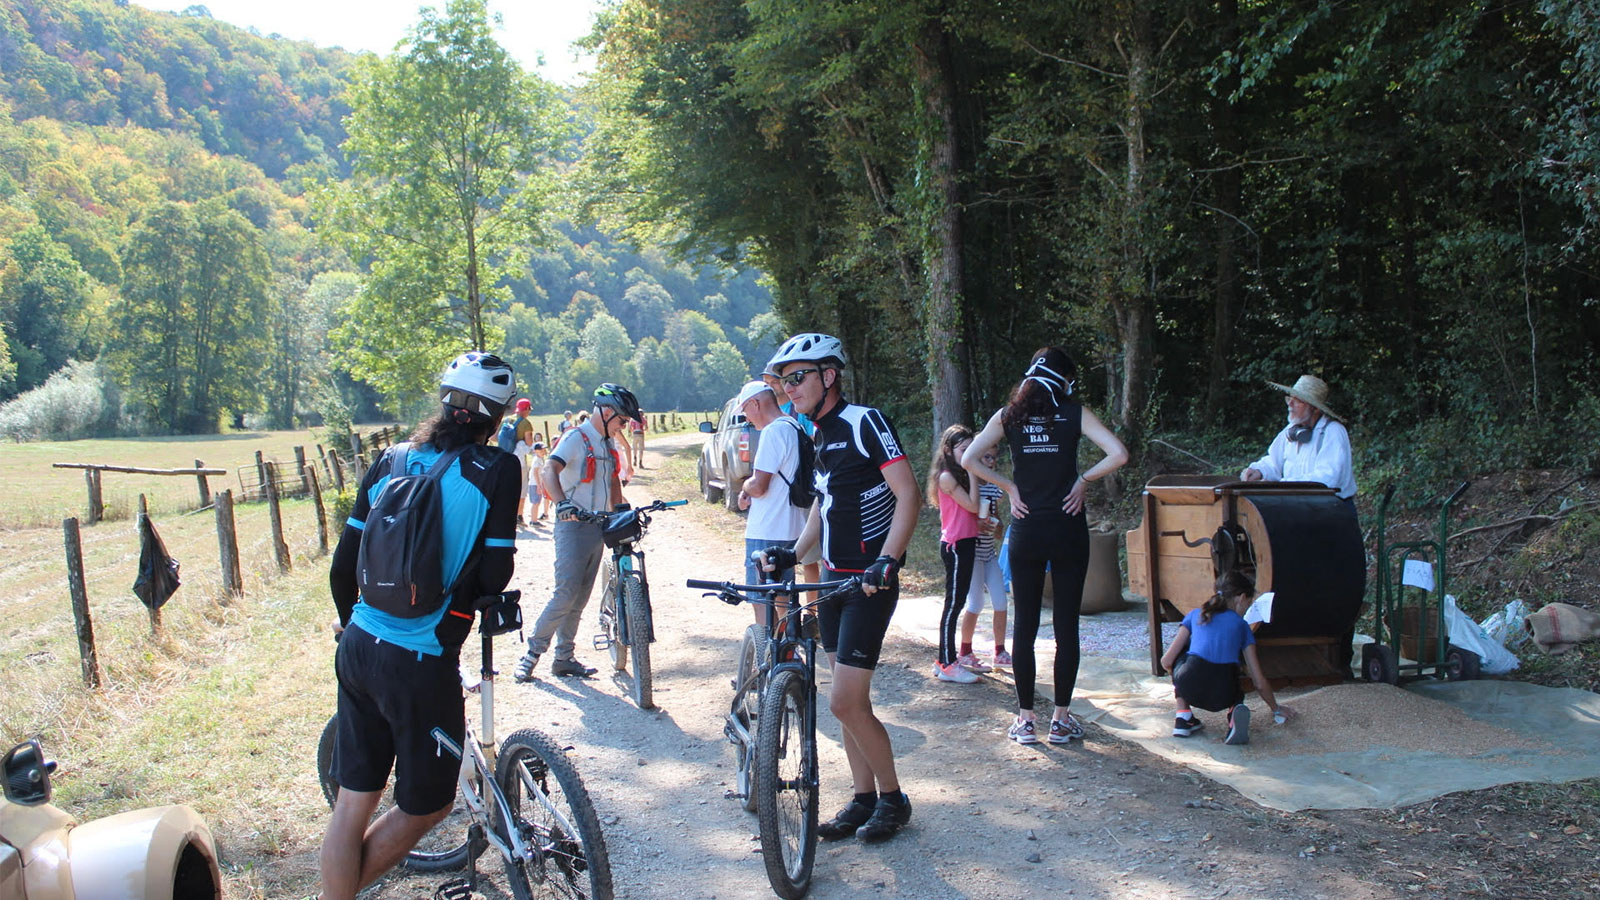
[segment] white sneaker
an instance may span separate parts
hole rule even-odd
[[[975,683],[981,680],[976,674],[956,664],[945,666],[935,663],[934,670],[934,677],[941,681],[965,684]]]

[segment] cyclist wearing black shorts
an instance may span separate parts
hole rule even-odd
[[[521,468],[515,456],[487,446],[516,390],[511,367],[493,355],[472,351],[452,361],[441,382],[442,412],[418,430],[404,459],[408,475],[427,471],[443,454],[462,450],[438,480],[442,509],[442,581],[457,587],[436,612],[412,618],[394,616],[360,600],[357,573],[361,537],[372,506],[391,478],[389,455],[368,470],[331,562],[330,583],[341,633],[335,664],[338,681],[338,727],[331,773],[340,790],[321,850],[322,898],[346,900],[399,862],[452,808],[461,762],[439,751],[431,730],[438,726],[460,743],[466,732],[458,653],[472,626],[474,599],[504,590],[512,575]],[[393,769],[395,806],[371,821]]]
[[[789,338],[770,363],[794,409],[814,420],[816,486],[820,496],[794,549],[773,546],[766,551],[769,568],[789,568],[820,542],[826,580],[859,575],[863,590],[845,598],[825,601],[817,608],[821,637],[833,674],[829,708],[840,722],[854,787],[854,798],[817,832],[828,841],[854,835],[868,843],[888,840],[910,820],[911,804],[899,785],[890,737],[871,707],[871,680],[898,597],[898,577],[920,506],[920,491],[891,423],[878,410],[846,402],[839,384],[847,361],[840,341],[828,335],[809,333]]]

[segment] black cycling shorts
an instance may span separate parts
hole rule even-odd
[[[859,589],[820,602],[816,608],[823,650],[834,655],[836,663],[869,670],[876,669],[888,626],[898,602],[898,588],[880,590],[869,596]],[[824,568],[823,581],[849,577],[851,573],[840,573]]]
[[[338,682],[338,722],[331,774],[341,788],[364,792],[385,790],[392,767],[395,773],[394,802],[405,813],[420,816],[431,814],[453,803],[461,763],[429,733],[438,726],[461,745],[465,734],[464,701],[456,655],[428,656],[382,641],[352,624],[344,631],[336,653],[335,665]]]

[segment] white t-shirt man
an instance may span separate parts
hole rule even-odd
[[[747,540],[780,542],[797,540],[805,524],[809,509],[793,506],[789,501],[789,485],[796,476],[799,464],[799,426],[795,419],[784,414],[762,428],[753,469],[771,474],[771,483],[763,495],[750,498],[745,536]]]

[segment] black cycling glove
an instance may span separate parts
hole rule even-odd
[[[877,558],[863,573],[861,577],[862,583],[875,589],[894,589],[898,587],[898,581],[897,574],[900,568],[900,562],[892,557],[885,555]]]
[[[780,545],[772,545],[760,551],[765,557],[773,575],[794,567],[797,563],[797,558],[794,549]]]
[[[575,520],[576,516],[580,509],[574,502],[569,499],[565,499],[556,503],[555,512],[556,521],[564,521]]]

